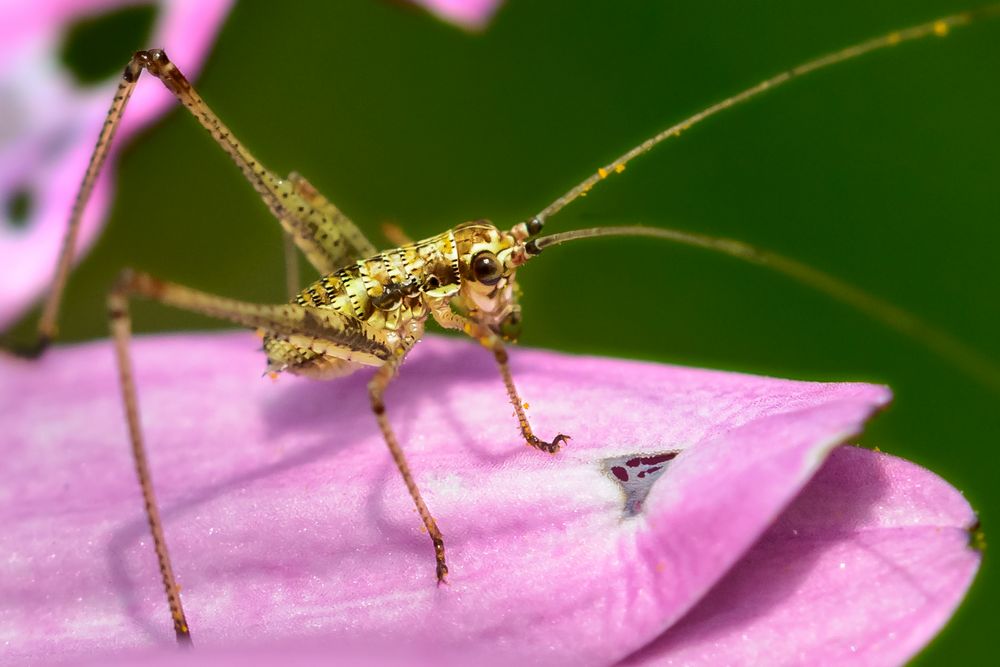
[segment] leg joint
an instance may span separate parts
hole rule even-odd
[[[134,52],[130,66],[134,65],[137,68],[145,69],[156,76],[160,76],[165,68],[171,64],[169,59],[166,54],[162,49],[151,49]]]
[[[112,286],[111,290],[111,294],[126,295],[134,290],[134,286],[136,279],[136,273],[133,269],[126,267],[120,271]]]
[[[111,296],[127,296],[133,294],[137,294],[155,299],[160,298],[164,290],[165,284],[161,281],[145,273],[135,271],[130,268],[125,268],[119,274],[111,289]]]
[[[142,70],[145,69],[159,78],[163,72],[164,67],[171,63],[162,49],[151,49],[138,51],[134,53],[123,73],[124,80],[129,83],[134,83],[138,78]]]
[[[384,402],[382,389],[373,382],[370,383],[368,388],[371,406],[374,413],[378,416],[384,415],[385,411],[386,411]]]
[[[126,68],[124,75],[125,80],[131,83],[137,79],[143,68],[158,78],[176,95],[184,94],[191,87],[189,82],[173,64],[162,49],[152,49],[135,52],[129,64]]]

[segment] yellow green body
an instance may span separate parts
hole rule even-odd
[[[448,315],[457,313],[488,328],[495,328],[519,313],[514,290],[515,248],[521,247],[512,233],[501,231],[486,221],[468,223],[430,238],[385,251],[349,264],[319,279],[301,291],[291,302],[303,307],[332,310],[365,324],[368,329],[384,333],[382,343],[393,351],[409,336],[419,339],[428,316],[433,316],[445,328],[460,328],[457,320]],[[384,358],[341,346],[319,338],[269,333],[263,340],[269,369],[322,378],[346,375],[365,365],[378,366],[384,363]],[[504,275],[493,285],[480,284],[472,274],[471,263],[481,253],[493,254],[505,265]]]

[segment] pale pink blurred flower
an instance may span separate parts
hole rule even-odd
[[[472,343],[431,337],[420,344],[387,394],[387,406],[420,486],[445,535],[452,572],[448,586],[436,586],[431,546],[370,413],[363,374],[324,384],[299,378],[263,379],[259,341],[246,333],[139,338],[134,349],[143,421],[161,508],[196,645],[194,653],[176,650],[130,458],[111,348],[107,342],[58,348],[37,363],[0,357],[0,448],[0,662],[9,666],[53,663],[307,665],[336,661],[402,664],[714,665],[719,664],[899,664],[915,654],[944,624],[967,591],[981,558],[968,539],[976,518],[961,494],[931,472],[891,456],[839,446],[889,401],[889,391],[873,385],[808,383],[520,349],[512,353],[513,370],[540,435],[568,432],[574,439],[554,457],[523,446],[491,357]]]
[[[0,330],[7,326],[35,300],[50,280],[69,212],[119,78],[117,74],[99,85],[81,87],[58,60],[58,46],[64,30],[77,20],[141,3],[136,0],[40,0],[29,2],[7,2],[0,9],[0,272]],[[164,48],[186,73],[197,73],[231,5],[231,0],[162,0],[155,4],[158,13],[149,44]],[[127,139],[175,104],[163,86],[143,85],[137,88],[112,151],[116,153]],[[104,171],[84,218],[78,256],[82,255],[94,240],[106,216],[112,195],[113,167]],[[20,191],[29,193],[33,204],[29,217],[21,226],[8,219],[8,200]]]
[[[469,30],[479,30],[485,28],[500,6],[502,0],[410,0],[415,4],[423,7],[428,11],[442,19]]]

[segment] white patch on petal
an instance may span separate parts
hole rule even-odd
[[[627,518],[634,517],[642,513],[643,505],[653,485],[666,471],[669,464],[680,452],[675,450],[655,453],[622,455],[603,459],[601,463],[602,470],[619,484],[624,496],[623,514]]]

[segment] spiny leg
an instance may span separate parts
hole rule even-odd
[[[69,222],[63,239],[53,277],[36,330],[35,341],[30,345],[12,349],[18,355],[32,358],[40,356],[56,336],[58,315],[62,297],[67,281],[86,205],[91,195],[101,169],[106,159],[126,105],[133,92],[136,80],[127,76],[128,70],[119,84],[86,169],[84,177],[70,213]]]
[[[134,464],[142,494],[144,506],[178,644],[187,646],[192,643],[190,629],[183,608],[178,586],[166,542],[163,525],[153,487],[141,426],[133,369],[129,353],[129,343],[131,336],[131,323],[128,308],[128,290],[121,280],[108,296],[108,313],[119,373],[119,380],[128,427]]]
[[[68,278],[84,212],[130,97],[143,70],[151,72],[182,102],[234,161],[313,266],[322,274],[330,273],[357,259],[374,254],[374,248],[352,222],[299,175],[293,174],[284,180],[263,167],[216,116],[162,50],[137,51],[125,69],[99,136],[72,208],[52,279],[38,324],[34,343],[27,346],[10,346],[15,353],[28,357],[38,357],[56,336],[58,316],[62,297]]]
[[[447,300],[428,300],[428,306],[433,317],[444,328],[461,331],[478,340],[480,344],[492,351],[498,366],[509,398],[514,408],[523,438],[532,447],[550,453],[556,453],[564,442],[570,439],[568,435],[558,434],[550,443],[535,436],[525,413],[523,403],[518,393],[509,368],[509,359],[502,339],[495,333],[466,317],[453,312]]]
[[[186,645],[191,643],[190,629],[185,616],[154,492],[140,421],[137,395],[129,349],[131,333],[129,297],[137,296],[263,330],[269,334],[282,336],[303,348],[316,349],[345,361],[381,366],[393,356],[378,332],[372,331],[363,323],[335,312],[302,307],[294,304],[274,305],[252,304],[219,297],[154,278],[146,274],[125,270],[108,296],[108,309],[132,451],[147,518],[178,643]]]
[[[401,448],[386,415],[384,400],[384,392],[398,371],[399,365],[423,331],[418,331],[405,337],[401,347],[396,349],[396,354],[377,371],[368,386],[371,405],[381,432],[412,499],[433,543],[436,561],[436,573],[439,584],[445,582],[448,573],[443,536],[423,499]]]
[[[372,256],[378,251],[357,226],[323,195],[302,175],[294,171],[289,174],[288,181],[292,186],[296,195],[306,202],[308,208],[320,214],[319,226],[307,225],[311,236],[324,247],[329,256],[331,267],[328,271],[320,266],[315,267],[324,275],[338,269],[355,260]]]
[[[367,365],[380,366],[391,358],[393,346],[388,341],[389,335],[385,330],[375,329],[357,319],[333,310],[295,304],[256,304],[223,297],[159,279],[144,273],[124,270],[115,289],[188,311],[199,313],[287,339],[293,344],[334,357]]]
[[[508,396],[514,408],[519,424],[522,435],[527,443],[534,448],[550,453],[556,453],[564,442],[570,439],[567,435],[559,434],[550,442],[539,439],[533,432],[524,410],[523,403],[518,393],[509,368],[509,359],[503,342],[496,336],[489,344],[499,368]]]
[[[350,262],[374,252],[373,247],[350,220],[312,187],[305,179],[294,173],[287,179],[283,179],[266,169],[234,136],[227,126],[218,118],[179,70],[161,49],[136,52],[124,76],[138,77],[143,69],[157,77],[192,114],[232,159],[272,212],[317,270],[324,274],[330,273]]]

